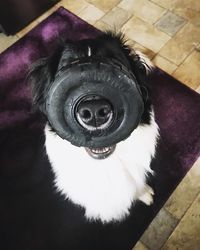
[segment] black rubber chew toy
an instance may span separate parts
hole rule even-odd
[[[87,58],[87,59],[75,61],[69,65],[62,67],[57,74],[48,94],[46,101],[45,112],[47,115],[50,123],[60,137],[67,140],[76,146],[80,146],[94,148],[100,148],[113,145],[122,140],[126,139],[139,124],[144,107],[144,105],[139,86],[133,74],[117,61],[113,60],[108,60],[93,58]],[[106,120],[106,110],[100,110],[102,116],[106,126],[100,122],[100,126],[91,125],[92,121],[90,110],[87,110],[87,106],[91,103],[95,103],[99,102],[109,108],[109,115]],[[83,112],[83,117],[80,118],[80,110],[86,106],[86,108]]]

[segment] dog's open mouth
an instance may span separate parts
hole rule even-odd
[[[117,145],[113,145],[113,146],[101,148],[85,148],[88,154],[92,157],[96,159],[104,159],[111,155],[115,150],[116,146]]]

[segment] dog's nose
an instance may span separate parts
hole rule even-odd
[[[76,113],[77,119],[80,124],[85,128],[89,130],[102,129],[104,129],[108,127],[111,123],[113,115],[113,110],[112,106],[109,102],[109,101],[103,98],[98,98],[98,99],[94,97],[95,98],[91,98],[83,100],[79,103]]]

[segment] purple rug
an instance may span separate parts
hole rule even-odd
[[[26,172],[34,159],[44,139],[42,131],[43,127],[43,121],[39,114],[35,112],[32,108],[29,88],[26,83],[26,78],[29,66],[37,59],[50,55],[54,49],[58,46],[60,38],[76,40],[98,36],[101,32],[68,11],[64,8],[60,8],[48,18],[3,53],[0,56],[0,172],[0,222],[1,226],[0,233],[0,243],[12,240],[12,235],[9,239],[9,234],[18,234],[17,229],[13,225],[17,222],[26,224],[27,219],[22,217],[18,221],[15,206],[23,208],[28,207],[28,203],[23,204],[23,198],[20,205],[12,196],[12,189],[18,190],[16,195],[31,195],[33,191],[27,179],[27,190],[20,191],[20,181],[26,182],[22,177]],[[103,240],[112,242],[109,249],[118,249],[119,241],[124,243],[124,249],[131,249],[163,205],[198,157],[200,152],[200,96],[195,92],[182,84],[164,72],[157,68],[149,78],[149,84],[152,88],[151,95],[154,104],[156,120],[160,128],[161,140],[158,147],[157,157],[153,162],[152,166],[156,173],[155,178],[151,179],[155,192],[155,201],[152,206],[147,207],[138,202],[134,208],[134,213],[127,223],[118,228],[112,228],[112,225],[108,225],[108,230],[115,230],[116,234],[114,238],[105,235],[102,228],[99,233],[93,228],[90,233],[90,237],[98,237]],[[24,247],[24,249],[47,249],[44,247],[39,248],[34,241],[39,242],[35,234],[32,239],[29,234],[27,237],[35,248],[28,248]],[[4,231],[4,225],[10,224],[10,229],[9,233]],[[127,232],[126,235],[120,238],[120,230]],[[38,174],[34,181],[38,181],[41,175]],[[133,224],[131,232],[126,230]],[[14,247],[12,248],[1,248],[4,249],[19,249]],[[85,230],[80,228],[79,234]],[[83,237],[87,237],[86,232]],[[43,186],[41,186],[40,193]],[[49,226],[47,222],[46,227]]]

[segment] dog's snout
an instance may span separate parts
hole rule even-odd
[[[102,129],[107,128],[111,123],[113,115],[113,110],[112,106],[109,102],[109,101],[103,98],[94,97],[90,97],[85,99],[80,102],[76,111],[76,116],[79,123],[85,128],[89,130]]]

